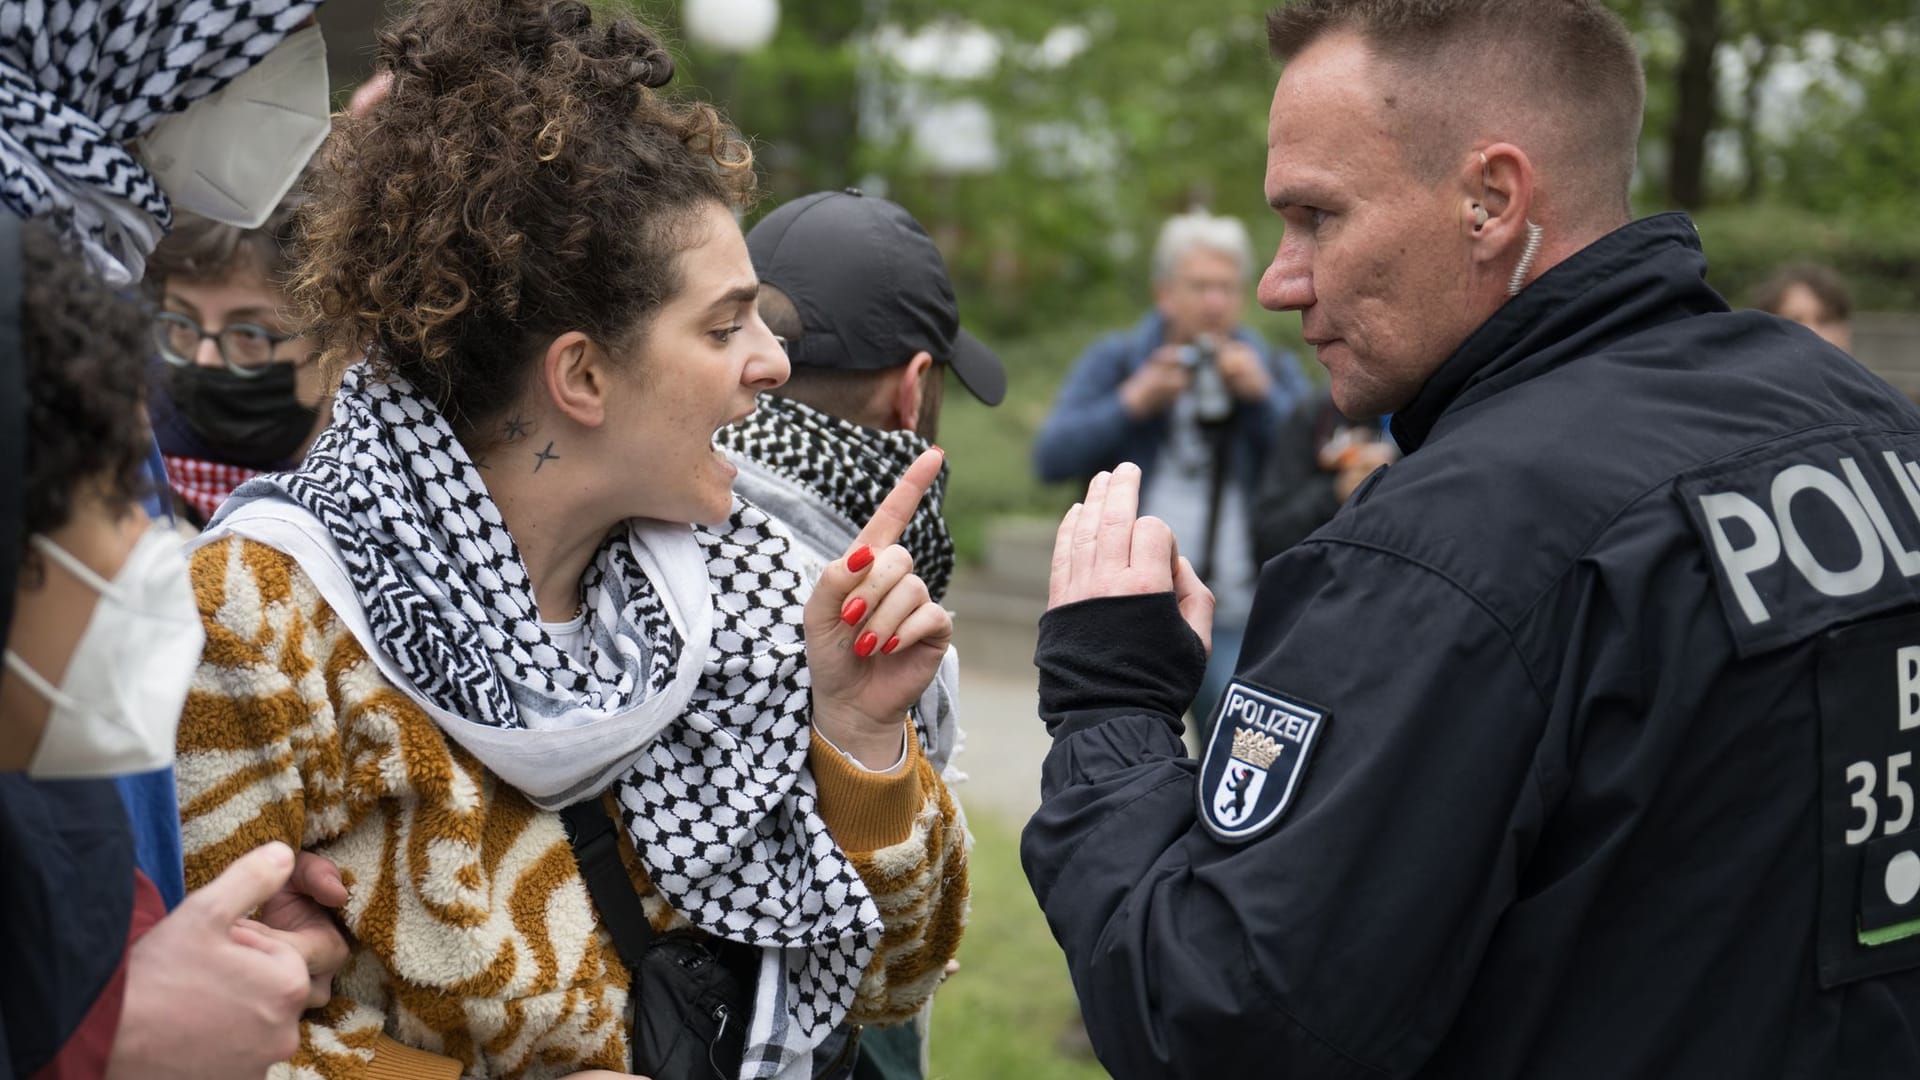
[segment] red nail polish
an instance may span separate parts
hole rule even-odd
[[[868,567],[873,562],[873,553],[870,546],[863,545],[848,556],[846,562],[848,570],[857,573]]]
[[[898,648],[900,644],[900,640],[897,635],[890,637],[887,642],[880,650],[883,655],[889,655]]]
[[[867,601],[860,597],[854,597],[845,604],[840,615],[841,620],[850,626],[858,624],[861,619],[867,611]]]
[[[872,631],[867,631],[862,633],[856,641],[854,647],[854,653],[863,658],[870,657],[878,642],[877,635]]]

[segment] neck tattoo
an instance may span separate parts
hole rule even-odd
[[[546,462],[559,459],[559,455],[552,453],[554,442],[550,441],[543,450],[535,452],[536,461],[535,472],[539,472]]]

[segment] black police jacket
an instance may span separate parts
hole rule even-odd
[[[1202,764],[1185,755],[1176,718],[1198,681],[1198,645],[1166,596],[1089,601],[1050,612],[1041,625],[1042,712],[1057,738],[1044,766],[1043,803],[1023,834],[1023,864],[1071,968],[1095,1050],[1115,1076],[1577,1078],[1920,1077],[1920,590],[1920,412],[1866,370],[1800,328],[1761,313],[1735,313],[1703,282],[1705,263],[1690,221],[1670,214],[1623,227],[1544,275],[1473,334],[1394,420],[1407,459],[1372,478],[1326,528],[1264,567],[1238,667]]]

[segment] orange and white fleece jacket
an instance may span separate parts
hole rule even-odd
[[[322,854],[338,863],[351,896],[340,915],[353,947],[330,1004],[304,1018],[299,1053],[270,1074],[274,1079],[505,1078],[541,1080],[588,1068],[625,1070],[628,976],[588,897],[558,813],[539,810],[444,737],[427,715],[389,683],[290,556],[253,541],[229,538],[196,551],[190,569],[208,640],[182,719],[177,767],[188,885],[203,886],[243,853],[273,839]],[[966,919],[968,836],[956,803],[911,738],[909,762],[898,773],[866,773],[816,738],[809,759],[820,789],[819,811],[877,900],[887,930],[861,984],[850,1020],[889,1024],[909,1018],[929,999],[955,951]],[[662,931],[686,922],[658,896],[623,837],[623,856],[652,921]]]

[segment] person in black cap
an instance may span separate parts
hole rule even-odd
[[[961,326],[954,292],[941,255],[922,226],[900,205],[851,188],[838,192],[821,192],[789,202],[764,218],[748,235],[749,249],[763,284],[762,313],[775,333],[787,338],[793,375],[779,393],[876,428],[909,430],[933,438],[928,422],[937,415],[941,394],[937,368],[949,366],[965,387],[985,405],[999,405],[1006,392],[1006,375],[1000,359]],[[920,401],[917,410],[898,409],[899,394]]]
[[[850,543],[904,470],[935,439],[947,368],[981,402],[996,406],[1006,395],[1005,369],[997,356],[960,326],[957,303],[941,255],[923,228],[904,207],[851,189],[807,195],[773,211],[746,236],[759,283],[761,317],[786,346],[793,373],[785,385],[762,399],[755,414],[719,435],[740,469],[735,491],[786,524],[797,540],[808,581]],[[934,600],[941,600],[952,576],[953,545],[941,512],[947,474],[945,467],[901,539]],[[951,763],[961,738],[953,707],[957,685],[957,654],[950,648],[937,678],[914,711],[928,757],[950,782],[959,778]],[[924,1039],[916,1024],[866,1030],[856,1077],[915,1078],[924,1075]]]

